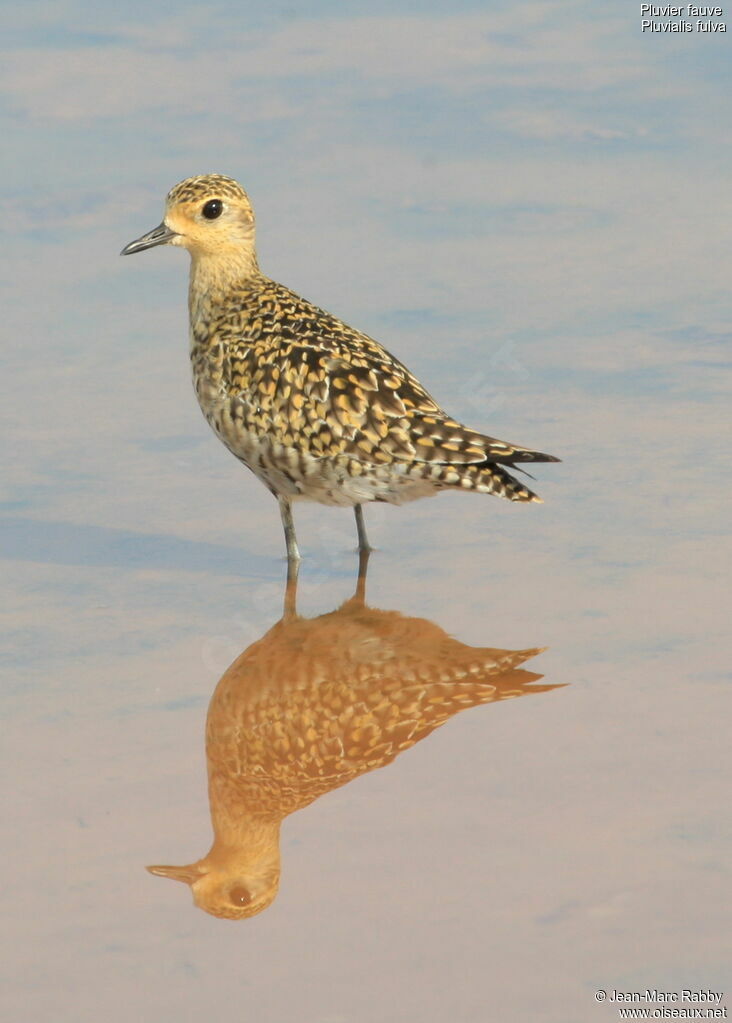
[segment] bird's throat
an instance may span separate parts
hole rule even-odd
[[[229,296],[238,288],[246,288],[250,281],[260,274],[254,249],[233,248],[215,253],[217,254],[191,252],[190,287],[191,295]]]

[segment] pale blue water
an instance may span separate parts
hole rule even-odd
[[[639,5],[316,3],[308,8],[179,4],[167,11],[136,5],[9,5],[4,20],[2,147],[4,247],[1,409],[7,439],[2,491],[7,722],[6,899],[9,1018],[28,1020],[234,1020],[369,1023],[373,1020],[585,1022],[618,1017],[593,999],[595,989],[724,987],[729,978],[729,447],[730,35],[641,35]],[[165,193],[180,178],[209,170],[235,175],[256,205],[262,269],[379,339],[413,369],[451,413],[490,433],[560,455],[562,465],[540,467],[536,486],[546,505],[526,508],[455,494],[402,509],[369,509],[371,603],[432,619],[466,643],[550,648],[529,666],[571,686],[549,696],[462,715],[390,767],[326,797],[285,824],[283,889],[273,908],[252,921],[229,925],[194,910],[185,890],[144,874],[145,862],[185,862],[201,853],[208,837],[203,750],[204,707],[222,670],[279,616],[283,571],[280,521],[272,499],[214,440],[194,403],[187,360],[186,257],[161,249],[122,262],[119,248],[159,222]],[[347,512],[298,508],[303,614],[329,611],[352,592],[355,532]]]

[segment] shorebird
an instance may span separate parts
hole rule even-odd
[[[522,502],[542,500],[506,470],[521,463],[560,461],[555,457],[479,433],[448,416],[409,370],[377,342],[261,273],[256,257],[254,212],[245,190],[233,179],[216,173],[184,179],[168,193],[163,223],[123,248],[122,256],[165,244],[185,247],[191,255],[189,295],[190,351],[196,395],[207,421],[228,449],[266,485],[279,502],[289,559],[300,559],[291,506],[298,499],[354,508],[360,550],[370,550],[362,512],[363,502],[378,501],[400,504],[450,488],[487,493]]]
[[[519,667],[542,648],[518,650],[472,647],[455,640],[430,621],[367,606],[364,599],[365,562],[362,556],[363,571],[356,594],[337,610],[308,620],[295,612],[296,572],[289,575],[283,618],[239,656],[222,676],[211,699],[205,728],[210,807],[214,838],[210,851],[198,861],[184,866],[148,866],[150,873],[189,884],[196,906],[220,918],[239,919],[250,917],[269,907],[278,893],[280,874],[280,833],[283,820],[323,795],[365,773],[387,765],[463,709],[516,697],[547,692],[559,686],[535,683],[543,676]]]

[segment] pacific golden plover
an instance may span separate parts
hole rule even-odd
[[[559,461],[555,457],[483,435],[450,418],[411,373],[379,343],[262,274],[256,259],[254,215],[248,196],[236,180],[216,174],[187,178],[169,191],[163,223],[122,249],[123,256],[166,243],[187,248],[191,255],[189,296],[191,361],[197,397],[206,419],[228,449],[257,475],[279,501],[289,559],[300,559],[290,503],[302,499],[355,508],[360,550],[368,549],[361,504],[372,500],[399,504],[449,488],[493,494],[518,502],[541,500],[503,467],[519,463]]]
[[[337,610],[310,620],[290,613],[244,651],[222,676],[210,702],[206,727],[206,754],[214,841],[209,852],[198,861],[182,866],[150,866],[151,873],[190,884],[195,903],[210,914],[231,919],[250,917],[267,908],[277,895],[280,876],[280,833],[282,820],[326,793],[392,761],[463,709],[513,698],[550,691],[558,686],[535,684],[542,676],[519,667],[541,648],[518,650],[471,647],[453,639],[432,621],[365,606],[361,584],[357,595]]]

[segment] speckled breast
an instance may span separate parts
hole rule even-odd
[[[437,492],[435,480],[426,479],[417,466],[371,464],[345,454],[326,456],[310,454],[305,444],[298,446],[290,442],[291,429],[285,443],[282,429],[278,430],[273,422],[268,430],[268,419],[274,413],[265,411],[266,399],[262,398],[259,404],[247,395],[246,382],[237,376],[238,390],[232,395],[230,354],[228,364],[225,347],[221,342],[202,343],[192,339],[191,354],[194,385],[201,409],[213,430],[230,451],[243,463],[276,495],[293,500],[302,499],[330,505],[347,506],[377,500],[398,504]]]

